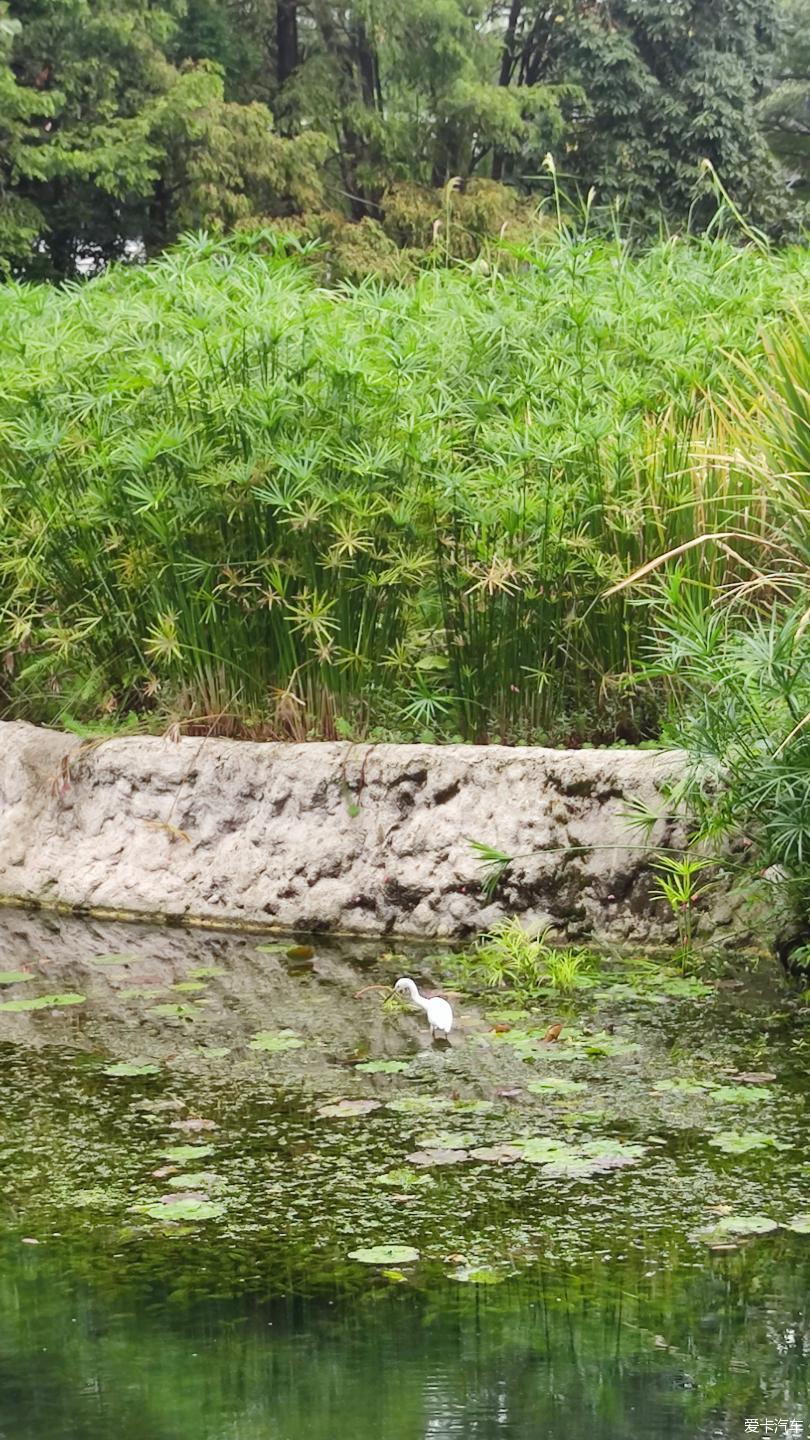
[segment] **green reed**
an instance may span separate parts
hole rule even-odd
[[[642,682],[651,617],[627,592],[605,599],[604,589],[646,560],[705,528],[719,528],[747,502],[744,479],[714,452],[711,397],[724,395],[739,356],[758,369],[762,334],[810,291],[810,261],[801,249],[771,254],[718,242],[667,240],[638,255],[616,242],[558,234],[498,265],[429,271],[408,285],[321,286],[317,257],[267,233],[215,243],[197,236],[144,269],[116,269],[87,285],[60,290],[9,285],[0,290],[0,641],[5,712],[54,721],[152,714],[244,734],[446,736],[507,740],[637,737],[655,733],[664,692]],[[721,553],[695,550],[681,561],[708,598],[733,563]]]

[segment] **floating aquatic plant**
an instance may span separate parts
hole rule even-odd
[[[0,1012],[21,1012],[68,1007],[85,1003],[87,997],[82,994],[69,992],[63,994],[26,998],[21,998],[0,1002]]]
[[[136,1207],[150,1217],[158,1220],[174,1222],[183,1221],[198,1221],[223,1217],[226,1211],[224,1202],[193,1196],[185,1196],[181,1194],[174,1194],[163,1197],[160,1201]]]
[[[727,1154],[740,1155],[756,1149],[769,1148],[779,1150],[786,1150],[792,1148],[789,1144],[782,1142],[776,1137],[767,1133],[753,1130],[744,1132],[730,1130],[716,1133],[708,1142],[711,1146]]]
[[[356,1249],[348,1252],[348,1257],[361,1263],[376,1266],[394,1266],[413,1263],[419,1260],[421,1254],[415,1247],[402,1244],[383,1244],[375,1246]]]
[[[779,1228],[778,1223],[771,1218],[760,1214],[746,1215],[726,1215],[702,1232],[702,1237],[710,1242],[728,1239],[742,1239],[772,1233]]]
[[[203,1144],[174,1146],[163,1150],[162,1154],[172,1161],[184,1164],[190,1161],[194,1162],[212,1153],[214,1147],[209,1144]]]
[[[254,1034],[249,1044],[250,1049],[272,1054],[301,1049],[304,1045],[304,1040],[291,1029],[283,1029],[278,1031],[261,1031]]]
[[[509,1272],[505,1270],[499,1270],[489,1266],[476,1266],[462,1265],[449,1272],[447,1277],[461,1283],[480,1285],[496,1285],[502,1283],[507,1277]]]
[[[352,1099],[348,1098],[322,1104],[315,1113],[321,1118],[355,1118],[367,1115],[381,1107],[381,1102],[371,1099]]]

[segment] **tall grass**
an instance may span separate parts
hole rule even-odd
[[[682,571],[679,555],[664,557],[628,582],[646,596],[653,640],[653,669],[676,685],[679,701],[668,734],[691,752],[693,763],[673,799],[687,804],[694,820],[694,843],[718,855],[747,887],[759,879],[793,911],[806,962],[810,937],[810,329],[804,319],[793,319],[769,342],[763,370],[742,369],[736,390],[714,422],[716,449],[740,493],[750,491],[753,499],[738,502],[727,530],[712,534],[696,526],[691,544],[702,553],[720,551],[734,558],[734,571],[707,593]]]
[[[290,253],[292,242],[265,234],[215,243],[193,238],[144,270],[116,270],[89,284],[60,290],[6,286],[0,293],[0,626],[7,713],[54,721],[150,713],[261,734],[441,735],[506,741],[635,738],[655,733],[663,690],[638,685],[651,618],[626,592],[604,600],[606,586],[702,526],[720,530],[745,504],[755,526],[758,500],[751,474],[717,458],[706,396],[723,394],[737,353],[756,369],[764,363],[760,334],[810,293],[810,258],[800,249],[772,255],[715,241],[667,240],[636,256],[618,243],[559,234],[511,257],[508,275],[495,266],[427,272],[410,285],[322,288],[307,254]],[[736,559],[698,546],[682,558],[684,572],[702,596],[739,571]]]

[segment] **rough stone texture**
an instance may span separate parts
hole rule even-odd
[[[293,930],[461,937],[514,913],[563,935],[640,943],[671,939],[674,928],[665,907],[651,899],[649,857],[623,814],[632,798],[662,810],[661,784],[683,764],[680,754],[625,750],[569,752],[535,748],[321,744],[258,744],[211,739],[121,738],[84,745],[78,738],[17,723],[0,724],[0,898],[222,923],[246,923]],[[516,858],[490,902],[481,893],[482,869],[469,841],[483,841]],[[737,932],[737,909],[725,897],[702,921],[719,938]],[[663,818],[649,840],[652,847],[680,843],[676,821]]]

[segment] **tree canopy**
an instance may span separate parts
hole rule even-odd
[[[517,196],[533,203],[549,186],[543,160],[550,151],[567,193],[618,204],[640,223],[705,224],[715,211],[698,179],[699,163],[707,158],[749,218],[777,234],[800,223],[801,203],[794,187],[807,171],[807,0],[604,0],[352,0],[344,5],[325,0],[13,0],[0,6],[0,264],[6,272],[53,277],[85,272],[119,256],[155,253],[188,228],[227,229],[265,219],[310,223],[313,216],[363,222],[392,238],[391,216],[402,212],[402,195],[493,182],[509,188],[500,201],[505,216]]]

